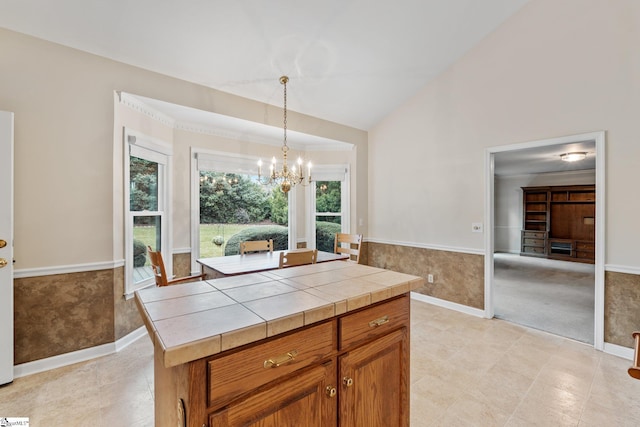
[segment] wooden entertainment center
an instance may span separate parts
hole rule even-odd
[[[552,186],[522,187],[523,193],[523,228],[521,234],[521,255],[541,257],[590,263],[594,263],[595,257],[595,213],[596,191],[595,185],[574,185],[570,186]]]

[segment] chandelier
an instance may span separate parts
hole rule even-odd
[[[275,156],[272,159],[268,176],[262,176],[262,160],[258,160],[258,181],[265,185],[279,185],[283,193],[287,193],[294,186],[298,184],[305,185],[311,182],[311,162],[307,164],[307,172],[305,176],[302,158],[298,157],[297,164],[290,167],[287,162],[287,157],[289,149],[287,142],[287,84],[290,79],[286,76],[282,76],[279,80],[284,87],[284,96],[283,121],[284,137],[282,149],[283,157],[282,168],[278,171],[277,162]]]

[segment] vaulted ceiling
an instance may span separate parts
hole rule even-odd
[[[290,76],[288,109],[365,130],[369,129],[477,44],[523,6],[529,0],[333,0],[311,1],[276,0],[56,0],[3,0],[0,4],[0,27],[27,34],[150,70],[277,106],[282,105],[282,89],[278,80],[281,75]]]
[[[288,109],[360,129],[368,130],[467,52],[526,4],[528,0],[334,0],[312,1],[275,0],[88,0],[3,0],[0,4],[0,26],[5,28],[244,97],[278,106],[282,105],[281,75],[289,75]],[[495,154],[495,170],[497,175],[506,175],[594,168],[593,142],[583,142],[565,146],[543,147]],[[258,124],[240,123],[236,120],[144,98],[138,98],[150,107],[170,116],[177,122],[241,133],[263,143],[279,144],[280,131]],[[315,137],[300,134],[297,138],[302,146],[327,146],[340,150],[340,141],[317,141]],[[564,151],[584,151],[590,153],[585,162],[571,163],[557,161]]]

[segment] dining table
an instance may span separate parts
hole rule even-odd
[[[206,274],[206,279],[213,279],[244,274],[259,272],[278,269],[279,265],[280,253],[292,252],[280,249],[279,251],[250,253],[241,255],[233,255],[217,257],[201,258],[196,260],[201,266],[202,272]],[[316,263],[320,263],[334,261],[347,261],[350,257],[346,254],[337,254],[330,252],[318,251]]]

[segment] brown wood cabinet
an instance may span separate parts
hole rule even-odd
[[[278,382],[237,401],[214,413],[209,416],[209,426],[214,427],[249,426],[273,427],[284,426],[298,426],[321,427],[335,425],[336,421],[335,388],[335,363],[330,360],[320,365],[314,366],[299,373],[286,381]]]
[[[584,262],[594,262],[595,256],[595,202],[596,190],[594,185],[575,185],[566,186],[523,187],[523,227],[521,235],[521,255],[545,257],[550,258]]]
[[[409,427],[409,337],[410,299],[407,293],[402,296],[337,316],[327,321],[172,368],[167,368],[156,362],[156,380],[164,389],[162,405],[168,405],[168,414],[175,413],[171,408],[184,407],[175,423],[156,420],[156,425],[182,425],[190,427],[272,426],[277,427],[334,426]],[[158,418],[164,410],[155,412]]]
[[[340,426],[345,427],[376,426],[409,426],[407,394],[401,392],[407,388],[407,376],[403,371],[406,365],[408,348],[407,329],[403,328],[387,335],[371,343],[360,347],[340,357],[340,376],[342,389],[340,399]]]

